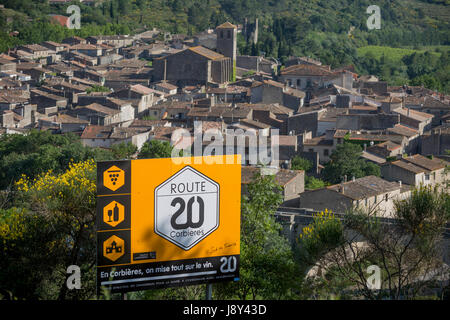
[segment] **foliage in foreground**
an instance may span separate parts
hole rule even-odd
[[[441,280],[450,277],[450,271],[443,261],[443,231],[450,218],[450,195],[444,191],[434,188],[421,186],[414,190],[410,198],[395,202],[394,220],[389,223],[382,222],[375,212],[367,212],[363,210],[352,210],[346,214],[343,223],[328,215],[319,215],[310,226],[305,228],[304,233],[299,240],[300,259],[310,266],[307,281],[312,289],[311,295],[325,291],[328,298],[333,295],[341,295],[346,290],[349,297],[355,298],[378,299],[384,298],[395,299],[413,299],[423,296],[435,296],[443,293]],[[380,287],[374,290],[369,280],[369,266],[377,266],[380,271]]]
[[[33,179],[23,176],[16,184],[17,192],[16,207],[0,211],[0,241],[3,245],[0,261],[1,266],[0,281],[0,288],[14,297],[21,299],[85,299],[93,297],[95,290],[95,227],[96,167],[93,159],[82,162],[69,164],[69,169],[60,174],[54,174],[51,170]],[[71,265],[78,265],[81,269],[83,289],[68,291],[66,284],[66,268]]]

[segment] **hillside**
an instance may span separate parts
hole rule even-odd
[[[434,56],[438,58],[442,55],[441,51],[448,51],[450,48],[450,46],[431,46],[425,47],[421,49],[403,48],[395,48],[384,46],[365,46],[357,49],[358,55],[360,56],[364,56],[370,52],[374,58],[379,59],[383,56],[387,56],[395,62],[401,62],[404,57],[415,53],[418,54],[423,54],[428,51]]]
[[[259,36],[257,45],[245,41],[243,36],[239,36],[238,47],[241,54],[263,55],[277,58],[283,63],[289,55],[302,55],[320,59],[323,63],[336,67],[353,63],[361,73],[374,73],[395,84],[414,80],[406,71],[407,65],[387,68],[396,70],[387,72],[381,57],[385,57],[389,60],[387,64],[398,61],[407,55],[424,53],[429,50],[433,56],[439,58],[440,53],[434,52],[434,46],[441,46],[441,51],[447,51],[450,44],[450,7],[446,1],[404,0],[395,1],[385,0],[376,1],[381,10],[381,29],[368,30],[366,23],[369,16],[366,12],[367,7],[373,4],[372,0],[206,0],[100,0],[95,7],[87,6],[75,1],[81,8],[81,30],[71,30],[51,24],[48,19],[48,14],[57,13],[66,15],[65,10],[69,4],[61,5],[50,5],[45,1],[17,0],[0,0],[0,4],[23,15],[11,20],[1,19],[4,13],[0,12],[0,52],[21,43],[39,43],[46,40],[59,41],[71,35],[87,36],[101,34],[117,34],[132,33],[155,27],[169,32],[191,35],[216,26],[226,21],[242,25],[246,18],[250,24],[259,19]],[[438,87],[446,91],[449,86],[445,77],[437,77],[435,82],[443,82]],[[437,72],[445,73],[446,65],[441,63],[433,69],[432,76]],[[7,33],[15,30],[19,31],[18,37],[10,37]],[[418,47],[422,47],[422,51],[413,51]],[[397,50],[386,47],[403,48]]]

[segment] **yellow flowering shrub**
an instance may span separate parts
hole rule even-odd
[[[95,161],[92,159],[77,163],[70,163],[67,171],[61,174],[55,174],[50,170],[34,179],[30,179],[24,175],[16,183],[17,190],[33,200],[41,203],[45,202],[48,204],[54,202],[50,207],[61,210],[64,207],[74,209],[78,211],[81,209],[92,208],[95,206],[96,186],[96,168]]]
[[[6,242],[10,241],[14,241],[20,239],[24,236],[25,230],[25,218],[22,210],[14,208],[11,209],[0,211],[0,239],[2,240],[3,248],[6,249]]]
[[[302,229],[302,232],[299,236],[299,242],[303,252],[307,256],[311,258],[316,257],[325,251],[338,245],[343,241],[343,226],[340,220],[336,218],[331,210],[326,209],[313,215],[313,222]]]
[[[65,278],[59,275],[65,275],[67,266],[74,264],[82,267],[84,280],[83,285],[86,290],[93,292],[95,287],[95,281],[85,280],[95,278],[95,256],[96,244],[95,240],[96,174],[96,164],[94,159],[80,162],[71,162],[65,171],[61,172],[47,171],[34,178],[23,175],[15,184],[14,205],[18,207],[0,211],[0,282],[6,288],[10,288],[14,295],[27,295],[28,288],[38,287],[43,298],[54,299],[61,297],[77,295],[78,292],[65,292]]]

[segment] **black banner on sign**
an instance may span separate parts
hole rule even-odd
[[[97,292],[100,293],[102,287],[111,291],[111,293],[135,291],[159,288],[182,286],[224,281],[239,280],[239,255],[233,255],[229,256],[223,256],[193,259],[135,264],[122,266],[106,267],[97,267]]]

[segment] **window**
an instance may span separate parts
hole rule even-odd
[[[220,38],[224,39],[222,38],[224,38],[224,34],[222,29],[220,32]]]
[[[324,156],[329,156],[329,150],[328,149],[324,149]]]
[[[375,205],[377,202],[377,196],[375,196],[374,201]]]
[[[300,87],[301,85],[301,80],[299,79],[297,79],[297,86]]]
[[[388,199],[388,194],[386,194],[385,196],[385,200],[387,203]]]
[[[231,37],[231,30],[228,30],[227,33],[227,38],[230,39]]]
[[[425,181],[429,181],[430,179],[430,174],[425,174]]]
[[[310,147],[309,152],[313,152],[315,151],[311,148]]]

